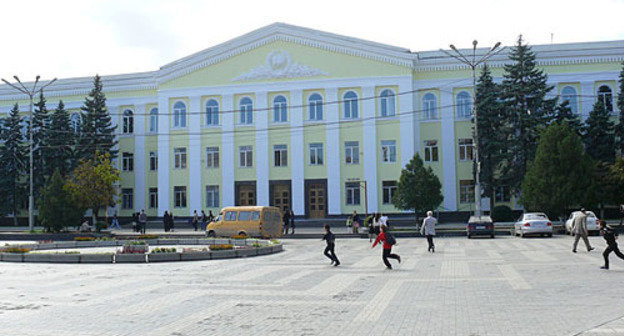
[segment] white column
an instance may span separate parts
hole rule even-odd
[[[169,101],[168,97],[164,96],[158,96],[158,103],[158,157],[158,215],[163,216],[165,210],[171,212],[169,196],[170,196],[170,182],[169,178],[170,172],[170,167],[169,163],[170,159],[169,148],[169,126],[170,122]]]
[[[134,153],[134,166],[135,184],[134,188],[135,200],[135,210],[139,211],[146,208],[146,190],[145,186],[146,182],[146,163],[145,144],[146,108],[144,104],[135,105],[134,114],[134,146],[135,144]]]
[[[454,116],[453,101],[453,94],[446,91],[440,91],[440,97],[441,135],[442,139],[441,144],[443,171],[443,179],[442,183],[444,200],[443,205],[445,211],[457,211],[456,175],[455,152]],[[448,90],[452,90],[450,87]]]
[[[234,111],[234,99],[232,94],[227,94],[222,96],[222,111],[220,120],[222,123],[222,146],[220,152],[222,174],[221,207],[234,206],[235,202],[234,179],[235,170],[234,133],[234,125],[236,114]]]
[[[594,81],[584,81],[580,83],[580,90],[581,90],[579,98],[580,103],[580,107],[581,121],[585,122],[593,108],[593,106],[596,100],[595,96],[596,94],[595,89],[595,85]]]
[[[268,106],[267,101],[267,92],[263,91],[255,92],[256,101],[254,107],[260,111],[254,112],[254,122],[256,130],[256,147],[254,155],[255,155],[256,169],[256,183],[257,205],[265,206],[269,206],[269,160],[268,137],[268,123],[270,111],[266,110]]]
[[[107,106],[107,110],[111,116],[111,126],[117,127],[114,133],[117,141],[119,141],[119,135],[122,134],[122,130],[120,128],[120,121],[121,119],[119,106]],[[118,151],[117,156],[113,161],[113,166],[121,172],[121,161],[122,153],[119,152],[119,145],[118,143],[114,145],[112,149]],[[108,207],[106,211],[109,214],[116,212],[120,209],[120,202],[121,188],[118,189],[119,196],[115,196],[114,199],[116,204],[115,207]],[[64,108],[68,109],[67,104]],[[136,201],[136,195],[135,198],[133,201]],[[121,186],[121,182],[119,185]]]
[[[401,138],[400,146],[401,166],[404,167],[411,160],[415,153],[415,140],[414,118],[415,114],[414,101],[414,94],[405,92],[413,91],[413,85],[411,80],[400,83],[399,86],[399,93],[404,93],[398,97],[397,114],[399,114]]]
[[[378,195],[377,172],[377,154],[379,146],[376,133],[376,108],[375,99],[367,99],[361,101],[363,124],[363,144],[364,178],[367,184],[367,204],[369,213],[377,212],[378,208]],[[362,98],[375,97],[375,90],[374,86],[367,86],[362,88]]]
[[[327,176],[327,206],[329,215],[337,215],[341,214],[341,207],[342,195],[341,191],[340,150],[340,133],[338,121],[340,120],[340,110],[338,104],[328,104],[323,106],[325,118],[327,122],[326,129],[326,140],[327,144],[326,148]],[[338,92],[337,88],[327,88],[326,92],[325,102],[331,102],[338,101]]]
[[[291,163],[291,181],[292,209],[295,215],[305,215],[304,167],[305,163],[304,134],[303,130],[304,110],[302,107],[291,107],[290,111],[291,137],[290,159]],[[290,92],[291,96],[290,106],[303,106],[303,94],[302,90],[294,90]]]
[[[190,96],[189,117],[189,196],[189,215],[193,215],[194,210],[201,214],[202,204],[202,184],[201,173],[202,169],[201,164],[201,139],[200,135],[201,129],[201,114],[198,112],[202,111],[201,104],[201,96]]]

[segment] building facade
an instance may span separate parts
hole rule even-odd
[[[178,216],[190,216],[194,210],[219,211],[223,206],[257,204],[291,208],[296,215],[314,218],[358,212],[400,212],[390,204],[402,169],[417,152],[441,179],[444,201],[439,210],[452,212],[474,210],[473,152],[471,131],[472,81],[471,70],[441,52],[420,52],[284,24],[276,23],[163,66],[156,71],[103,77],[108,109],[117,125],[119,154],[116,163],[121,171],[120,193],[117,212],[123,217],[144,208],[150,216],[161,216],[167,210]],[[555,87],[552,93],[570,101],[572,110],[583,119],[587,117],[596,99],[604,99],[615,113],[616,82],[624,56],[624,41],[534,45],[539,67],[548,74],[549,82]],[[50,111],[62,99],[78,125],[80,108],[92,86],[92,78],[61,79],[45,91]],[[0,86],[0,113],[6,115],[14,103],[18,102],[22,111],[28,111],[28,101],[5,86]],[[507,53],[503,52],[489,61],[495,80],[500,80]],[[501,187],[496,196],[496,203],[517,206],[508,188]],[[482,203],[486,210],[489,203],[485,198]]]

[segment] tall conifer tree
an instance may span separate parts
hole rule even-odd
[[[71,129],[69,115],[65,108],[63,101],[61,99],[55,111],[51,116],[50,121],[48,144],[49,144],[49,152],[46,175],[51,176],[55,170],[58,170],[61,176],[65,177],[70,173],[71,169],[72,149],[75,139],[75,134]]]
[[[586,121],[583,138],[587,152],[594,160],[603,162],[612,163],[615,161],[615,145],[614,124],[610,117],[610,113],[606,108],[602,99],[597,99],[590,114]]]
[[[50,118],[46,105],[46,100],[42,92],[40,92],[39,99],[34,105],[32,130],[33,134],[33,190],[35,199],[38,199],[40,190],[44,185],[47,178],[45,173],[46,171],[47,157],[49,153],[48,140],[49,135],[48,130]]]
[[[118,152],[112,148],[118,143],[116,142],[114,134],[116,127],[112,125],[111,117],[106,106],[106,98],[103,92],[103,85],[100,77],[97,74],[94,79],[94,87],[86,98],[82,110],[82,121],[80,129],[80,136],[77,147],[79,157],[86,160],[95,158],[96,152],[108,154],[114,159]]]
[[[619,111],[619,121],[615,129],[616,141],[616,149],[619,150],[619,155],[624,158],[624,61],[622,64],[622,69],[620,73],[618,82],[619,90],[617,98],[617,107]]]
[[[2,120],[2,126],[1,138],[4,143],[0,148],[0,160],[2,169],[0,169],[0,194],[2,198],[0,201],[0,210],[4,213],[12,213],[14,216],[14,225],[18,225],[17,218],[20,203],[27,198],[27,190],[24,177],[26,170],[26,160],[27,162],[25,143],[23,128],[23,119],[19,114],[19,108],[17,102],[10,112],[8,118]]]

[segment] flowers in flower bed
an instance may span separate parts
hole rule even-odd
[[[232,239],[246,239],[249,237],[242,235],[235,235],[230,238]]]
[[[78,236],[80,237],[74,237],[74,240],[77,241],[94,241],[97,239],[94,237],[84,237]]]
[[[209,251],[207,247],[206,249],[205,247],[203,248],[183,248],[183,252],[186,253],[192,253],[203,252],[207,252]]]
[[[151,251],[151,253],[176,253],[177,251],[178,250],[174,247],[172,248],[156,248]]]
[[[276,239],[271,239],[270,242],[275,245],[280,244],[280,241]]]
[[[220,245],[214,244],[216,245],[209,245],[209,249],[212,251],[225,250],[230,250],[234,249],[234,246],[231,244],[218,244]]]
[[[151,239],[157,239],[160,237],[157,235],[153,235],[143,234],[138,237],[138,239],[142,239],[146,240]]]
[[[126,245],[147,245],[147,242],[140,240],[134,240],[132,241],[127,241],[123,244]]]
[[[127,241],[122,248],[121,252],[119,253],[124,254],[142,253],[146,253],[149,251],[149,247],[147,243],[144,241]]]
[[[26,253],[30,252],[30,249],[26,248],[14,247],[9,247],[7,248],[1,249],[0,252],[9,253]]]

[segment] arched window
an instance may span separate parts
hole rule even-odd
[[[123,134],[132,134],[134,126],[133,121],[133,113],[132,111],[128,109],[123,112],[123,126],[122,128]]]
[[[457,108],[456,106],[457,116],[459,118],[467,118],[471,116],[472,102],[472,101],[471,97],[469,93],[465,91],[461,91],[463,92],[458,93],[456,97],[456,102]]]
[[[150,111],[149,116],[150,114],[149,123],[149,131],[152,133],[157,133],[158,131],[158,108],[152,108]]]
[[[600,99],[603,103],[605,107],[605,109],[609,112],[613,112],[613,98],[612,91],[610,87],[606,85],[604,85],[599,87],[598,94],[598,99]]]
[[[214,99],[210,99],[206,104],[206,125],[210,126],[214,126],[219,124],[219,106],[218,102]]]
[[[575,114],[578,114],[578,106],[577,93],[575,88],[570,86],[567,86],[562,89],[561,94],[561,102],[564,103],[562,102],[568,101],[571,112]]]
[[[80,113],[75,112],[77,113],[72,113],[70,119],[70,127],[72,131],[77,133],[80,131],[81,125],[81,117]]]
[[[435,95],[431,93],[428,93],[424,95],[422,102],[424,112],[423,117],[423,119],[428,120],[437,119],[437,99]]]
[[[274,122],[287,122],[287,101],[285,97],[281,95],[279,95],[274,98],[273,102],[274,118]]]
[[[391,90],[386,89],[381,92],[380,96],[380,100],[381,116],[394,116],[396,113],[395,105],[396,107],[395,100],[396,100],[394,92]]]
[[[352,91],[349,91],[344,94],[343,98],[344,108],[344,118],[349,119],[354,119],[359,118],[358,105],[358,97],[356,93]]]
[[[252,115],[253,108],[253,104],[252,100],[248,97],[245,97],[240,100],[239,106],[240,114],[240,124],[252,124],[253,122],[253,113]]]
[[[313,93],[315,94],[310,95],[308,99],[309,107],[309,119],[318,121],[323,119],[323,100],[321,95],[317,93]]]
[[[186,112],[187,112],[185,103],[179,101],[175,103],[173,108],[174,112],[174,127],[186,127]]]

